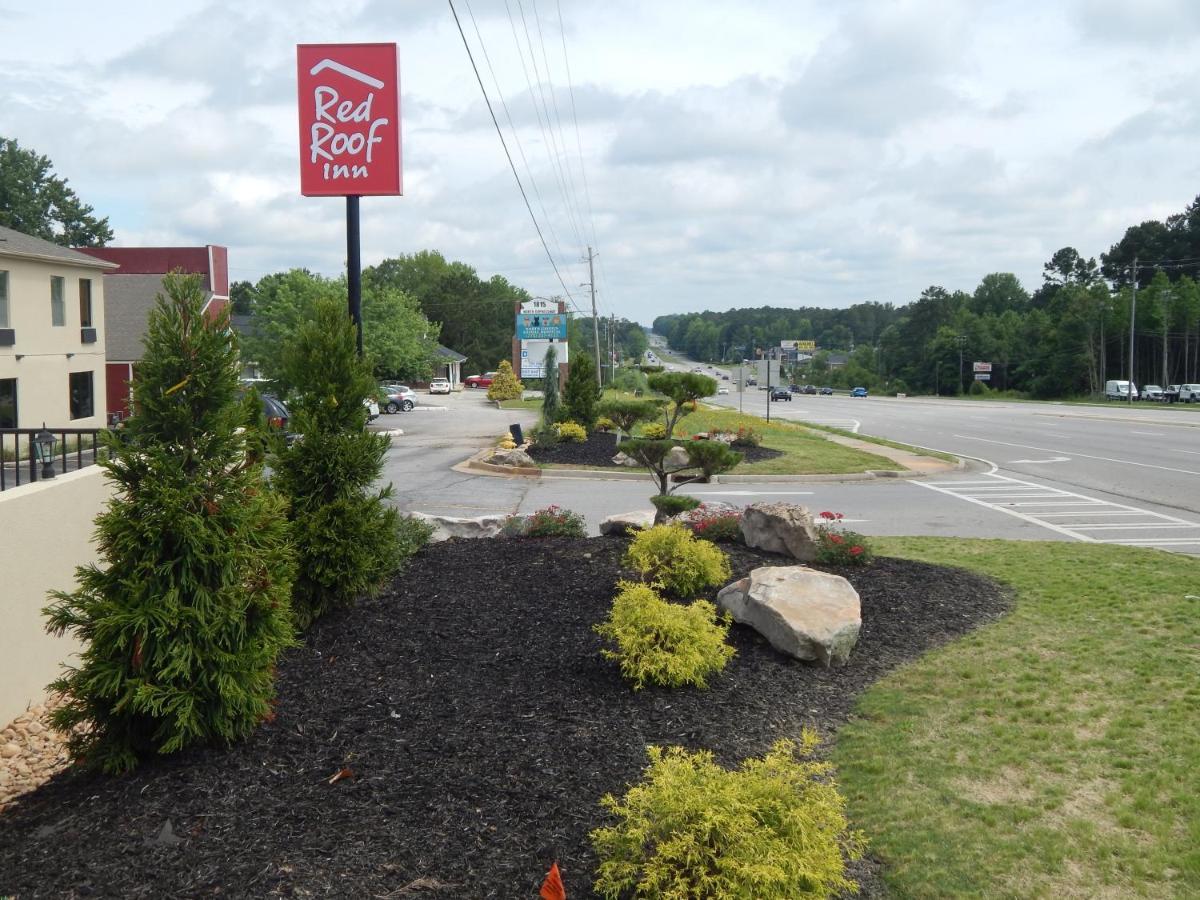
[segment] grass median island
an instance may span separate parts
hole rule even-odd
[[[768,423],[762,418],[727,410],[701,408],[682,419],[676,429],[677,438],[714,430],[737,431],[739,427],[749,428],[762,436],[762,446],[781,451],[783,456],[740,464],[733,470],[733,474],[848,474],[874,470],[895,470],[904,468],[895,461],[833,442],[804,426],[782,421]]]
[[[907,897],[993,896],[1016,897],[1192,897],[1200,895],[1200,603],[1200,560],[1156,551],[1097,545],[915,538],[877,538],[874,549],[883,554],[963,567],[1007,583],[1017,595],[1010,615],[890,675],[863,694],[856,718],[840,731],[833,757],[855,826],[864,829],[896,895]]]

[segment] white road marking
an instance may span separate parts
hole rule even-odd
[[[991,472],[991,482],[912,482],[923,487],[1020,519],[1082,542],[1182,548],[1200,546],[1200,538],[1176,534],[1164,534],[1157,538],[1134,536],[1151,531],[1200,531],[1200,523],[1140,508],[1108,501]],[[1090,522],[1054,521],[1049,519],[1073,519],[1081,517],[1097,517]],[[1107,537],[1114,532],[1122,533],[1120,537]],[[1074,506],[1086,509],[1063,509]]]
[[[1013,460],[1008,464],[1030,464],[1053,463],[1070,461],[1070,457],[1060,456],[1056,456],[1048,459],[1027,459]]]
[[[1129,432],[1134,435],[1149,436],[1166,436],[1162,433],[1148,432],[1136,431]]]
[[[1200,475],[1200,471],[1189,470],[1143,463],[1131,460],[1111,458],[1079,453],[1075,452],[1073,456],[1103,461],[1120,463],[1126,465],[1160,470],[1192,475]],[[957,438],[1007,446],[1036,450],[1041,452],[1056,453],[1064,452],[1056,448],[1048,448],[1031,445],[1007,442],[959,434],[954,434]]]

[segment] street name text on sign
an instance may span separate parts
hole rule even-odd
[[[297,46],[297,60],[301,181],[301,192],[304,196],[397,195],[402,193],[398,58],[396,44],[316,44]]]

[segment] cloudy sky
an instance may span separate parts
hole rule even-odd
[[[1012,271],[1031,289],[1053,251],[1069,244],[1090,257],[1108,249],[1130,224],[1179,212],[1200,193],[1200,4],[1194,0],[1085,0],[789,2],[708,0],[454,0],[464,29],[561,278],[581,308],[587,307],[585,245],[596,247],[600,311],[648,323],[662,313],[763,305],[844,306],[869,299],[906,304],[931,284],[970,290],[990,271]],[[85,201],[110,218],[119,246],[224,243],[235,280],[299,266],[334,275],[345,265],[344,200],[299,196],[295,43],[395,41],[401,57],[405,197],[363,199],[363,262],[431,248],[545,296],[563,292],[522,202],[448,5],[436,0],[360,0],[356,2],[151,0],[0,2],[6,61],[0,80],[0,134],[48,156]]]

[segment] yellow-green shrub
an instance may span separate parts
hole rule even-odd
[[[644,425],[642,429],[642,437],[652,440],[661,440],[667,437],[665,424],[655,422]]]
[[[690,530],[678,524],[657,525],[636,535],[622,561],[641,575],[643,581],[647,581],[676,596],[686,597],[728,581],[732,574],[727,556],[711,542],[697,540]]]
[[[555,432],[559,440],[569,442],[582,443],[587,440],[587,433],[585,428],[577,423],[571,421],[557,422],[553,426]]]
[[[619,823],[591,831],[590,838],[600,862],[594,888],[602,897],[672,898],[713,897],[752,900],[793,900],[797,898],[825,898],[857,891],[857,884],[845,876],[845,860],[861,858],[865,843],[860,833],[850,830],[845,814],[845,801],[829,777],[830,765],[796,757],[811,754],[818,740],[806,729],[798,746],[782,739],[762,758],[750,758],[733,772],[719,767],[708,750],[690,754],[682,748],[648,747],[650,763],[644,780],[619,799],[607,794],[600,803]]]
[[[594,627],[597,633],[615,644],[615,649],[602,649],[603,656],[619,663],[622,675],[637,690],[649,684],[670,687],[678,687],[690,684],[706,688],[706,677],[722,670],[736,652],[726,642],[729,626],[728,614],[718,620],[715,605],[705,600],[698,600],[687,606],[670,603],[663,599],[649,586],[622,581],[608,620]]]
[[[615,428],[615,424],[612,419],[605,416],[600,416],[596,421],[596,429],[605,432],[612,432]]]

